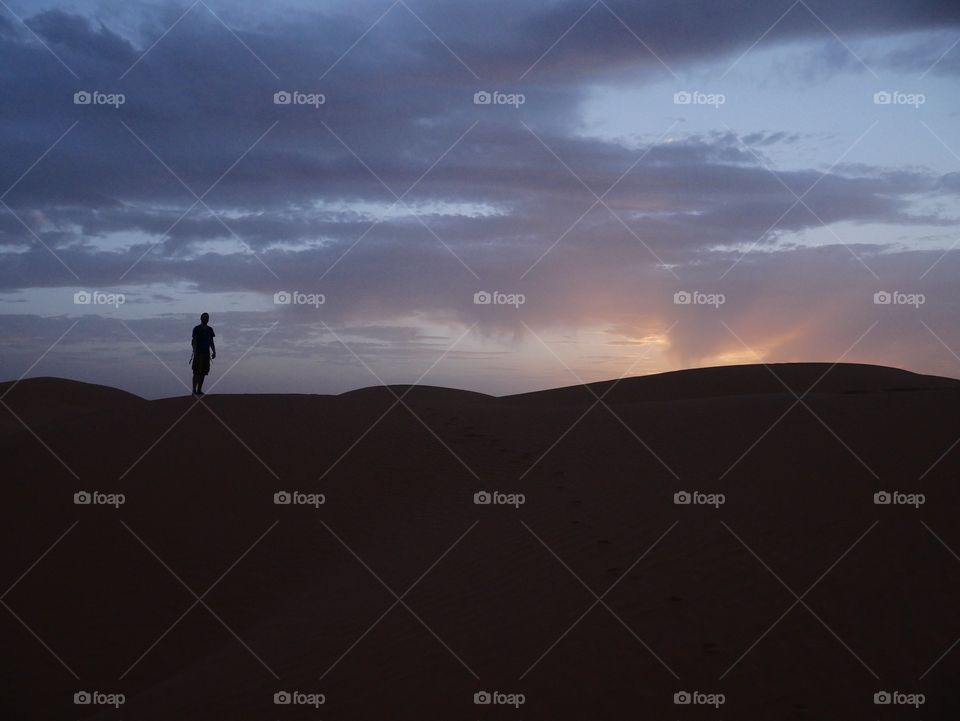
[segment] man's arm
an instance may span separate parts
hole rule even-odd
[[[214,359],[216,358],[216,349],[214,340],[211,337],[210,341],[210,345],[212,353],[211,358]]]

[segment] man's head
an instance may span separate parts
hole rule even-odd
[[[205,312],[201,314],[200,319],[201,323],[205,325],[208,323],[209,319],[209,313]]]

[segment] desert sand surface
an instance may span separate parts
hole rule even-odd
[[[0,384],[0,445],[3,461],[0,710],[10,719],[793,719],[960,718],[960,556],[960,381],[881,367],[849,364],[781,364],[700,369],[503,397],[433,387],[385,386],[332,395],[215,395],[148,400],[114,389],[47,377]],[[80,691],[124,695],[122,707],[73,703]],[[875,693],[923,694],[923,706],[875,705]],[[681,491],[711,494],[715,505],[674,503]],[[74,503],[81,491],[103,494],[121,505]],[[917,504],[875,504],[880,491],[899,492]],[[723,705],[674,703],[683,691],[719,700]],[[275,504],[281,491],[298,492],[316,504]],[[276,692],[299,692],[298,703],[274,704]],[[498,504],[475,504],[480,491],[501,493]],[[479,692],[498,692],[497,703],[475,704]]]

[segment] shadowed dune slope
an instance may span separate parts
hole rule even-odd
[[[874,706],[874,693],[884,690],[926,694],[919,718],[960,718],[954,681],[960,671],[960,580],[960,491],[960,381],[865,365],[780,364],[683,371],[591,385],[604,404],[582,386],[504,397],[428,387],[368,388],[338,395],[215,395],[147,401],[113,389],[54,379],[25,379],[3,401],[31,427],[29,431],[1,405],[4,488],[0,544],[5,609],[0,610],[0,709],[7,718],[95,719],[430,718],[531,719],[716,718],[761,719],[894,718],[906,709]],[[126,694],[121,710],[72,703],[81,689]],[[724,693],[723,708],[677,707],[675,692]],[[322,708],[273,705],[275,692],[325,693]],[[473,704],[479,691],[525,694],[523,707]],[[73,503],[79,491],[96,492],[123,505]],[[476,504],[474,495],[485,490],[513,503]],[[912,503],[875,504],[875,494],[884,490]],[[823,375],[801,404],[769,371],[800,395]],[[683,491],[703,503],[676,504]],[[275,504],[283,491],[299,502]]]

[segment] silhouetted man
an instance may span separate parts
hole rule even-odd
[[[216,357],[216,352],[214,340],[215,334],[213,328],[208,325],[209,314],[205,312],[200,317],[200,324],[193,328],[192,337],[193,358],[192,362],[193,378],[193,394],[197,396],[203,396],[202,387],[205,377],[209,372],[211,359]]]

